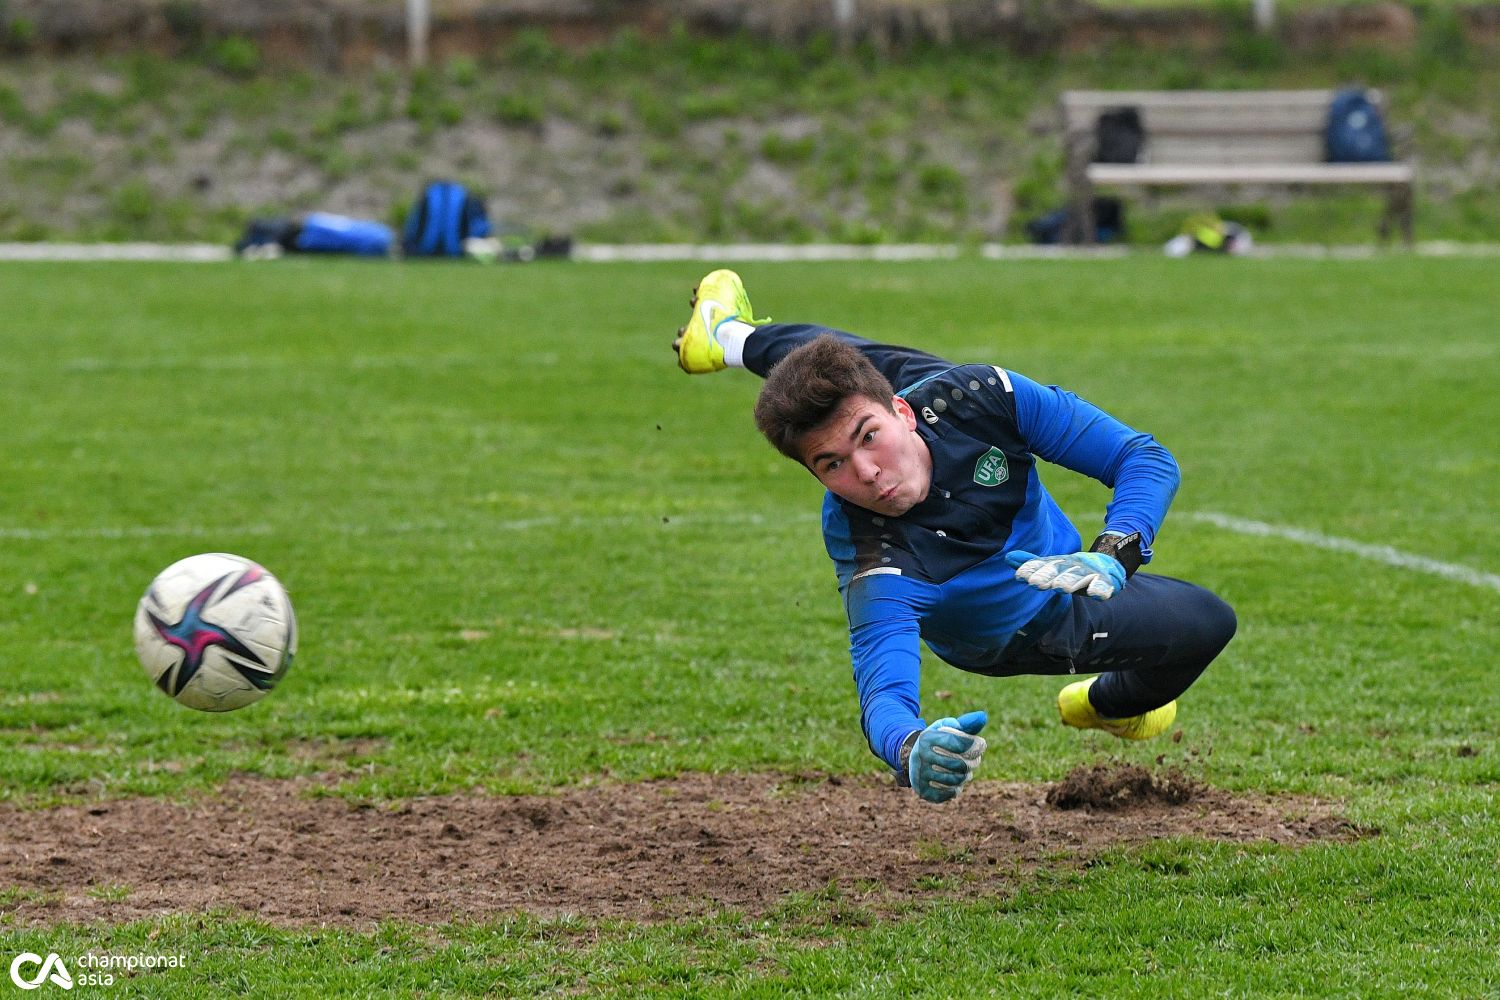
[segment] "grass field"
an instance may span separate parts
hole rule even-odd
[[[757,380],[740,372],[688,380],[667,349],[700,268],[692,264],[458,267],[294,260],[268,265],[0,265],[0,795],[25,809],[126,796],[195,797],[240,772],[283,779],[335,771],[335,795],[383,802],[455,791],[507,795],[697,772],[877,773],[859,731],[840,602],[817,533],[815,483],[757,439],[748,416]],[[893,909],[861,910],[835,887],[811,885],[769,915],[721,910],[663,922],[497,913],[487,920],[356,928],[272,926],[235,913],[177,914],[140,922],[39,924],[8,914],[37,890],[0,884],[0,961],[21,952],[183,952],[189,964],[76,992],[112,996],[696,995],[1500,997],[1499,691],[1491,676],[1498,595],[1489,541],[1500,518],[1500,344],[1494,333],[1494,261],[1392,257],[1358,261],[1188,259],[742,266],[757,311],[781,319],[812,319],[1067,385],[1165,441],[1186,474],[1153,568],[1209,585],[1237,607],[1241,633],[1181,705],[1182,744],[1126,746],[1057,726],[1050,679],[989,680],[930,663],[923,703],[988,708],[993,732],[983,780],[1053,782],[1078,763],[1107,757],[1179,765],[1217,789],[1333,798],[1370,837],[1291,850],[1178,838],[1018,874],[1007,893],[969,893],[961,861],[946,893]],[[188,553],[218,550],[258,559],[289,585],[304,630],[297,666],[265,702],[221,717],[189,712],[155,692],[134,661],[129,629],[135,601],[157,570]],[[1106,491],[1053,468],[1048,483],[1087,538],[1098,526]],[[1469,570],[1450,576],[1338,549],[1341,539]],[[1247,519],[1317,535],[1299,542],[1224,528]],[[119,851],[170,852],[170,831]]]

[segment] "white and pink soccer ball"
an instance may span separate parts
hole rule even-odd
[[[248,559],[225,553],[207,553],[188,557],[170,565],[157,576],[138,603],[134,624],[134,641],[141,664],[159,689],[183,705],[203,711],[230,711],[257,701],[274,688],[291,666],[297,645],[297,623],[286,589],[271,573]]]

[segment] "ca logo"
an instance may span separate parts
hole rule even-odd
[[[57,953],[49,953],[45,960],[35,953],[23,952],[14,959],[10,966],[10,977],[16,986],[24,990],[38,989],[49,977],[54,984],[66,990],[71,990],[74,984],[71,976]],[[35,978],[30,980],[22,979],[21,970],[22,965],[40,965]]]

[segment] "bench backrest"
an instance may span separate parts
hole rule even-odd
[[[1140,113],[1146,136],[1142,162],[1180,165],[1317,163],[1324,159],[1324,133],[1334,89],[1273,91],[1066,91],[1059,98],[1070,149],[1088,158],[1093,154],[1083,148],[1091,138],[1100,112],[1132,106]],[[1369,97],[1380,107],[1380,94],[1372,90]]]

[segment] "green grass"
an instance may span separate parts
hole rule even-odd
[[[294,260],[270,265],[0,265],[6,320],[0,327],[0,547],[0,795],[28,806],[81,797],[202,792],[235,770],[276,776],[342,770],[347,796],[398,797],[465,789],[531,793],[604,773],[629,780],[693,770],[878,771],[860,736],[841,611],[816,528],[816,484],[757,440],[748,417],[757,382],[741,373],[686,379],[666,348],[698,266],[535,265],[503,269]],[[818,885],[763,920],[733,913],[657,925],[507,918],[473,925],[282,931],[229,915],[183,916],[129,925],[23,929],[0,920],[0,952],[183,951],[190,966],[116,983],[113,995],[697,995],[1500,996],[1500,911],[1495,591],[1299,544],[1242,537],[1184,515],[1213,512],[1321,532],[1492,572],[1486,541],[1497,519],[1500,349],[1493,336],[1493,261],[1395,256],[1354,262],[1141,258],[1118,261],[744,266],[759,312],[829,323],[1062,383],[1158,436],[1176,453],[1186,477],[1153,567],[1210,585],[1237,607],[1241,634],[1182,703],[1183,745],[1125,747],[1055,725],[1049,679],[986,680],[931,663],[923,687],[992,713],[990,779],[1052,780],[1101,752],[1148,764],[1160,753],[1218,787],[1333,797],[1379,837],[1294,851],[1174,841],[1108,854],[1084,871],[1039,871],[1001,897],[966,899],[956,858],[953,899],[883,916]],[[189,712],[156,693],[133,660],[129,624],[135,601],[157,570],[187,553],[230,550],[262,561],[289,585],[304,629],[298,662],[282,687],[260,704],[222,717]],[[1048,483],[1085,535],[1098,527],[1105,490],[1052,469]],[[31,898],[0,886],[0,904]]]

